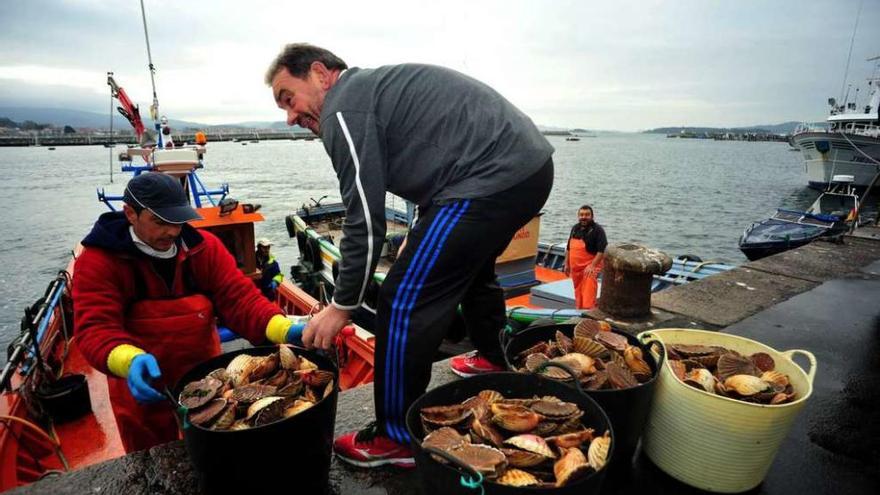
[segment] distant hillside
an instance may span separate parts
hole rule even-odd
[[[65,109],[49,108],[15,107],[0,107],[0,116],[19,122],[28,120],[41,123],[48,123],[60,128],[66,125],[76,128],[95,128],[104,129],[109,128],[110,115],[91,112]],[[205,124],[169,119],[170,126],[175,129],[182,130],[190,127],[195,128],[206,128]],[[113,123],[115,129],[130,128],[128,121],[119,114],[115,112]],[[148,110],[141,108],[141,118],[148,127],[153,123],[149,120]]]
[[[727,132],[740,133],[751,133],[790,134],[803,122],[794,121],[790,121],[779,124],[772,124],[758,125],[743,127],[726,128],[708,127],[663,127],[642,131],[645,133],[670,134],[675,134],[683,132],[698,133],[723,133]],[[824,122],[810,123],[815,126],[822,126]]]

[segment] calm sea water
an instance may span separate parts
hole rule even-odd
[[[554,189],[544,209],[541,234],[542,241],[564,241],[581,203],[593,205],[598,221],[605,226],[610,242],[640,242],[675,255],[692,253],[706,259],[738,264],[746,261],[737,248],[737,240],[748,223],[767,217],[776,207],[806,208],[818,194],[807,187],[800,153],[790,152],[786,143],[734,142],[667,138],[655,135],[611,134],[569,143],[561,137],[549,137],[555,148],[556,177]],[[5,361],[4,347],[17,334],[23,308],[40,296],[56,273],[67,265],[71,251],[106,207],[96,200],[96,188],[104,188],[108,194],[120,194],[129,176],[120,173],[114,161],[114,183],[109,182],[110,150],[97,147],[0,148],[0,207],[0,227],[4,241],[0,246],[0,363]],[[210,143],[201,179],[209,188],[228,181],[233,198],[261,205],[266,221],[256,226],[256,237],[269,237],[277,243],[274,250],[286,273],[297,257],[295,242],[286,235],[284,217],[312,198],[339,198],[335,175],[320,141],[266,141],[258,143]],[[389,198],[389,204],[404,208],[402,200]]]

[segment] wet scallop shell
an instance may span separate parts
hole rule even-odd
[[[709,370],[702,368],[695,369],[688,373],[683,381],[687,384],[691,385],[710,393],[714,393],[716,379]]]
[[[448,453],[463,463],[471,467],[488,478],[492,479],[497,477],[507,466],[507,460],[503,453],[497,449],[485,445],[475,444],[463,444],[449,450]]]
[[[592,339],[602,330],[600,324],[596,320],[588,319],[583,319],[574,327],[574,336],[578,338],[578,336]]]
[[[602,437],[598,437],[593,439],[589,446],[587,456],[590,466],[597,471],[601,470],[607,461],[609,451],[611,443],[611,439],[609,434],[607,431]]]
[[[761,372],[765,372],[770,371],[775,369],[775,362],[771,356],[766,353],[760,352],[752,354],[749,358]]]
[[[594,359],[583,354],[577,353],[571,353],[553,359],[550,361],[566,365],[581,375],[585,375],[595,373],[596,369]],[[566,376],[571,377],[566,372]]]
[[[264,378],[274,373],[278,366],[279,359],[277,354],[273,354],[266,356],[252,356],[252,362],[254,363],[254,367],[247,379],[248,383]]]
[[[477,398],[478,397],[486,401],[487,404],[491,404],[500,400],[504,400],[504,396],[499,392],[491,389],[487,389],[482,391],[477,394]]]
[[[275,400],[277,401],[268,402],[266,406],[257,411],[253,419],[254,426],[259,426],[271,423],[281,419],[284,417],[285,405],[283,400]]]
[[[527,468],[536,466],[549,459],[541,454],[518,449],[501,448],[501,450],[507,458],[509,465],[520,468]]]
[[[631,371],[626,367],[613,362],[606,363],[606,371],[608,375],[608,379],[612,387],[616,389],[624,389],[634,387],[639,385],[639,383]]]
[[[302,412],[314,406],[314,402],[308,401],[309,400],[295,399],[293,404],[285,408],[283,412],[283,415],[285,418],[293,416]]]
[[[581,378],[580,382],[582,387],[586,390],[599,390],[603,388],[607,384],[608,380],[608,374],[604,371],[598,371],[595,373]]]
[[[555,339],[557,346],[560,350],[562,352],[566,354],[571,352],[573,343],[572,344],[572,339],[565,335],[561,331],[557,330],[555,334]]]
[[[496,482],[502,485],[518,487],[536,486],[541,484],[539,479],[530,473],[517,469],[511,468],[504,472],[504,474],[497,479]]]
[[[261,384],[265,385],[269,385],[277,387],[282,387],[287,384],[290,379],[289,375],[287,370],[283,369],[279,369],[273,375],[261,380]]]
[[[215,397],[223,386],[223,382],[215,378],[210,377],[206,377],[201,380],[188,383],[179,394],[178,400],[181,405],[190,409],[194,409],[205,405]]]
[[[760,379],[777,387],[786,388],[790,383],[788,375],[785,374],[778,371],[766,371],[761,375]]]
[[[246,419],[251,419],[258,413],[265,408],[274,403],[283,399],[282,397],[275,396],[271,396],[260,399],[256,401],[248,407],[247,412]]]
[[[249,383],[250,379],[257,364],[254,357],[246,354],[240,354],[235,356],[226,368],[227,373],[232,382],[233,387],[238,387],[243,385]]]
[[[249,384],[233,389],[231,398],[237,402],[252,403],[267,397],[276,395],[277,388],[270,385],[252,384]]]
[[[287,383],[276,391],[276,395],[288,397],[299,395],[303,390],[304,385],[301,377],[298,373],[293,373],[288,370],[284,370],[288,375],[288,379]]]
[[[579,478],[589,472],[590,465],[581,450],[577,448],[570,448],[568,449],[562,449],[562,454],[560,459],[554,463],[554,472],[556,480],[555,483],[556,487],[562,487]]]
[[[280,345],[278,350],[280,364],[283,369],[290,370],[295,370],[299,369],[300,361],[292,349],[286,345]]]
[[[524,359],[533,354],[547,354],[549,350],[549,346],[547,342],[540,342],[520,352],[517,356],[518,360]]]
[[[202,407],[194,411],[190,411],[188,418],[191,423],[201,426],[205,426],[217,417],[227,406],[227,400],[221,398],[212,400]]]
[[[728,352],[720,356],[717,363],[717,372],[720,379],[725,380],[729,377],[736,375],[750,375],[755,376],[760,374],[758,369],[750,359],[735,353]]]
[[[672,372],[679,380],[684,381],[687,372],[685,364],[678,360],[669,360],[668,365],[672,371]]]
[[[523,406],[510,406],[502,410],[496,411],[495,404],[493,404],[492,410],[494,414],[492,418],[493,423],[508,431],[516,433],[523,433],[528,432],[535,428],[542,419],[539,414]]]
[[[448,451],[455,447],[466,443],[470,443],[469,437],[458,433],[455,429],[448,427],[442,427],[426,436],[422,442],[422,448],[432,447],[444,451]]]
[[[578,447],[587,442],[589,442],[593,439],[594,429],[582,429],[582,430],[570,433],[549,437],[545,439],[548,443],[557,447],[558,448],[567,448]]]
[[[493,426],[489,420],[475,417],[471,423],[471,433],[476,437],[494,446],[499,447],[503,446],[504,436]]]
[[[649,377],[652,375],[652,370],[649,364],[644,360],[642,351],[639,347],[633,346],[628,346],[624,351],[623,356],[626,364],[635,375],[637,378],[641,375]]]
[[[442,406],[429,407],[421,409],[421,419],[427,423],[436,426],[453,426],[461,423],[473,415],[472,409],[460,405]]]
[[[297,369],[304,371],[309,370],[318,369],[317,365],[304,357],[299,357],[299,368]]]
[[[334,373],[330,371],[315,369],[314,370],[298,371],[302,378],[302,381],[307,385],[318,388],[322,388],[334,378]]]
[[[772,398],[769,403],[769,404],[773,405],[777,405],[789,402],[794,399],[795,395],[794,393],[789,394],[783,393],[776,393]]]
[[[540,400],[531,405],[531,410],[541,415],[551,418],[568,418],[575,414],[580,410],[577,404],[566,402],[556,401]]]
[[[627,338],[619,334],[611,332],[599,332],[594,339],[601,343],[607,347],[619,351],[623,352],[628,344],[629,346]]]
[[[466,407],[472,410],[473,417],[478,418],[482,418],[489,415],[489,403],[483,398],[479,396],[474,396],[462,402],[462,406]]]
[[[683,357],[706,355],[711,354],[715,352],[715,348],[709,346],[699,345],[675,344],[670,346],[671,351]]]
[[[729,391],[736,392],[738,395],[746,397],[754,395],[767,389],[771,386],[768,383],[757,377],[751,375],[741,374],[728,377],[724,382],[724,387]]]
[[[236,415],[236,408],[237,404],[233,401],[226,401],[228,402],[226,406],[211,425],[211,429],[218,430],[224,430],[229,429],[235,421]]]
[[[573,340],[573,345],[572,349],[574,352],[586,355],[590,357],[597,358],[604,356],[608,354],[608,349],[600,343],[592,339],[580,336],[576,336]]]
[[[514,446],[526,451],[541,455],[550,458],[556,458],[556,456],[550,448],[544,439],[536,435],[530,434],[524,434],[509,438],[503,443]]]
[[[534,373],[538,369],[540,365],[550,360],[550,358],[546,355],[542,353],[536,353],[528,356],[525,361],[525,368],[530,372]]]
[[[559,426],[559,422],[549,421],[541,421],[530,433],[543,437],[549,435],[557,430]]]

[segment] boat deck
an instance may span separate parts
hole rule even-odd
[[[334,245],[339,246],[343,237],[342,224],[345,218],[340,217],[309,224],[312,229],[322,237],[331,241]],[[386,237],[394,235],[404,235],[408,232],[406,226],[390,220],[386,222]],[[386,254],[380,258],[376,271],[380,273],[387,273],[393,263],[393,259],[389,258]]]

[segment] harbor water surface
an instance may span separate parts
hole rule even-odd
[[[692,254],[710,260],[739,264],[746,261],[737,248],[737,240],[748,223],[768,217],[776,207],[806,209],[819,193],[807,188],[802,157],[785,143],[668,139],[660,135],[600,134],[596,137],[567,142],[564,137],[548,137],[555,148],[555,186],[544,209],[540,237],[546,242],[564,242],[581,204],[592,204],[598,221],[605,227],[610,242],[640,242],[673,255]],[[130,175],[119,172],[119,163],[113,159],[113,184],[110,180],[110,158],[114,151],[98,146],[48,148],[44,147],[0,148],[0,196],[2,200],[0,266],[0,351],[18,334],[23,309],[41,295],[54,274],[64,268],[76,243],[87,233],[94,220],[108,208],[97,200],[95,190],[103,187],[109,195],[120,195]],[[328,195],[327,202],[340,199],[336,177],[320,140],[247,143],[209,143],[205,169],[198,172],[205,185],[213,189],[223,182],[229,183],[232,197],[244,202],[261,204],[266,221],[256,226],[256,237],[270,237],[276,244],[273,249],[286,274],[298,257],[294,241],[287,236],[283,218],[305,203]],[[404,210],[403,200],[389,196],[388,204]],[[0,363],[5,362],[5,353],[0,352]]]

